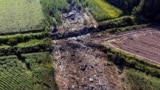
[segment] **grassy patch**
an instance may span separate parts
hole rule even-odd
[[[10,45],[22,42],[25,42],[31,39],[41,39],[46,37],[48,35],[44,32],[39,32],[37,33],[33,33],[21,34],[7,35],[0,36],[0,42],[1,40],[0,44],[9,44]]]
[[[155,77],[149,76],[151,75],[147,75],[144,73],[136,70],[130,69],[126,69],[124,74],[126,79],[125,83],[126,87],[127,90],[160,90],[160,86],[159,88],[160,84],[160,79]]]
[[[65,8],[67,8],[67,0],[40,0],[43,8],[43,11],[45,15],[47,20],[46,19],[45,24],[49,27],[50,24],[55,25],[59,25],[61,22],[61,11]]]
[[[30,40],[26,42],[19,43],[15,46],[13,46],[19,49],[17,50],[21,53],[25,53],[36,52],[38,51],[39,52],[49,51],[50,49],[50,48],[47,42],[46,43],[47,39],[39,39],[41,40],[37,39],[33,39],[31,40]]]
[[[39,39],[33,39],[27,42],[18,43],[16,46],[19,48],[25,48],[32,47],[45,44],[45,40],[47,39],[37,40]]]
[[[135,19],[135,17],[131,16],[122,16],[122,17],[114,19],[104,21],[99,23],[98,29],[99,28],[101,30],[109,29],[121,27],[130,26],[136,24]]]
[[[143,28],[145,28],[151,25],[149,24],[143,24],[139,25],[134,25],[123,27],[116,28],[106,29],[106,30],[101,32],[102,34],[111,33],[116,33],[123,32],[131,30],[137,30]]]
[[[96,19],[96,20],[101,21],[103,21],[109,19],[116,18],[122,15],[123,12],[119,9],[111,5],[104,0],[86,0],[86,2],[90,11]]]
[[[36,52],[40,52],[49,51],[51,47],[48,45],[48,39],[46,38],[44,39],[32,39],[28,41],[24,42],[18,43],[17,44],[13,46],[7,45],[4,44],[0,45],[0,56],[7,55],[11,55],[15,54],[15,50],[19,52],[20,53],[27,53]]]
[[[5,33],[20,32],[31,30],[35,30],[41,28],[42,30],[42,22],[44,18],[41,5],[40,4],[39,0],[13,0],[15,1],[9,0],[0,0],[0,34]]]
[[[22,62],[18,60],[16,56],[9,56],[7,57],[0,57],[0,64],[1,62],[0,67],[1,67],[0,70],[0,88],[3,90],[3,89],[12,90],[22,90],[20,89],[28,90],[26,89],[31,90],[32,88],[32,73],[25,68],[27,67],[24,67],[24,64]]]

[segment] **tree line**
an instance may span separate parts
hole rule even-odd
[[[150,21],[151,22],[160,22],[160,8],[159,10],[160,6],[160,1],[158,0],[106,0],[106,1],[115,6],[121,9],[122,11],[123,9],[124,14],[129,15],[134,15],[140,18],[143,18]]]

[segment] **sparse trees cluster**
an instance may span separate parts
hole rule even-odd
[[[108,49],[108,54],[107,52],[108,58],[108,59],[112,61],[119,67],[124,67],[131,68],[137,70],[138,70],[147,74],[148,75],[150,75],[154,77],[160,78],[160,67],[155,66],[157,65],[150,64],[142,60],[138,59],[135,57],[128,55],[125,54],[121,52],[113,50],[114,49]]]
[[[62,23],[61,22],[60,10],[61,11],[63,10],[61,9],[67,8],[67,0],[41,0],[41,3],[43,7],[43,10],[47,19],[48,22],[49,20],[49,23],[54,24]],[[53,20],[53,16],[54,18],[57,20]]]

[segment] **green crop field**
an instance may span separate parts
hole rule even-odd
[[[9,56],[0,57],[0,90],[46,90],[48,88],[52,87],[52,82],[48,82],[49,79],[50,81],[50,75],[52,75],[52,65],[49,60],[46,59],[47,55],[47,53],[31,53],[29,54],[23,54],[24,60],[22,59],[17,58],[15,55]]]
[[[43,27],[41,25],[44,18],[43,12],[42,11],[42,7],[39,0],[13,0],[15,1],[11,0],[0,0],[0,34],[16,32],[26,31],[35,29],[39,29]]]
[[[116,18],[122,15],[123,13],[121,10],[109,4],[107,1],[103,0],[85,0],[88,5],[90,11],[96,19],[96,20],[101,21],[109,19]]]

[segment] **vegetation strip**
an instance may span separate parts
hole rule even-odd
[[[143,60],[137,59],[137,58],[133,56],[127,55],[122,52],[117,51],[109,47],[106,47],[108,51],[107,56],[108,54],[108,59],[112,61],[121,68],[124,68],[122,67],[126,66],[130,68],[133,68],[140,71],[145,72],[145,73],[150,75],[156,77],[160,78],[160,67],[156,65],[151,64]]]
[[[1,86],[0,86],[1,88],[16,89],[20,89],[18,90],[24,89],[31,90],[29,89],[38,90],[42,90],[51,88],[55,85],[52,85],[56,82],[54,81],[53,80],[52,75],[54,75],[52,65],[50,59],[46,59],[48,58],[48,53],[47,52],[35,53],[23,54],[21,59],[22,59],[25,61],[21,61],[17,56],[14,55],[10,56],[5,57],[7,56],[0,57],[1,64],[0,65],[0,79]],[[30,70],[28,70],[28,67],[30,67]],[[46,87],[46,85],[48,86],[50,87]],[[25,63],[26,65],[26,66],[24,65]]]

